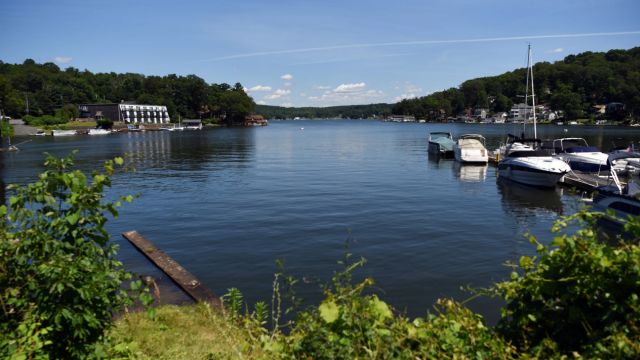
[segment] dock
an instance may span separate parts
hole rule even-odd
[[[614,185],[614,179],[609,175],[605,176],[594,173],[585,173],[577,171],[572,171],[567,173],[559,183],[566,186],[573,187],[581,190],[590,191],[594,191],[601,187],[609,185]],[[623,186],[626,184],[622,181],[621,184]]]
[[[122,233],[122,236],[127,240],[159,269],[163,272],[187,295],[196,302],[206,302],[217,308],[222,306],[221,299],[217,296],[192,274],[189,272],[176,261],[167,254],[158,248],[149,240],[145,238],[135,230]]]

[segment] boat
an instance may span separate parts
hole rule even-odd
[[[35,132],[34,136],[45,136],[46,134],[45,130],[39,129]]]
[[[451,132],[430,132],[428,140],[428,152],[431,154],[443,157],[453,157],[453,147],[455,143],[452,136]]]
[[[138,125],[136,124],[128,124],[127,126],[127,130],[130,132],[141,132],[145,130]]]
[[[569,164],[573,170],[577,170],[583,172],[598,172],[609,169],[608,160],[609,155],[599,151],[597,147],[589,146],[584,138],[562,138],[553,140],[553,147],[555,152],[555,156]]]
[[[555,187],[556,183],[561,180],[564,175],[571,171],[570,167],[567,163],[552,156],[549,151],[540,149],[540,139],[526,139],[513,137],[512,140],[505,149],[504,154],[498,165],[498,176],[521,184],[538,187]]]
[[[52,135],[55,136],[72,136],[77,134],[76,130],[52,130]]]
[[[629,150],[613,150],[608,155],[608,163],[611,168],[611,170],[615,171],[617,175],[622,176],[636,175],[640,173],[640,152]]]
[[[531,61],[531,47],[530,44],[528,50],[527,83],[525,97],[525,104],[530,96],[532,100],[533,118],[533,138],[528,139],[524,137],[524,132],[521,137],[510,135],[507,142],[503,148],[501,148],[500,160],[498,164],[498,176],[521,184],[538,187],[555,187],[556,183],[561,180],[563,176],[571,170],[570,166],[561,160],[554,158],[548,150],[541,149],[541,140],[537,138],[536,118],[535,109],[535,96],[533,82],[533,71]],[[531,95],[528,94],[529,88],[529,82],[531,85]]]
[[[625,234],[624,227],[630,217],[635,217],[640,216],[640,201],[638,197],[640,194],[640,186],[635,181],[631,181],[623,186],[620,182],[612,168],[611,175],[615,182],[615,186],[607,186],[598,188],[598,190],[592,201],[592,208],[597,211],[601,211],[605,214],[599,218],[597,222],[601,229],[610,235],[616,236],[622,234],[625,239],[630,240],[631,234]],[[637,238],[632,240],[639,241]]]
[[[476,134],[465,134],[460,136],[454,145],[453,149],[455,160],[464,163],[488,163],[488,152],[485,147],[486,141],[482,135]]]
[[[99,129],[91,129],[88,131],[88,135],[104,135],[111,134],[111,132],[110,130],[98,128]]]

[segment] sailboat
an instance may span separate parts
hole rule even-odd
[[[568,164],[561,160],[555,158],[547,151],[541,150],[539,146],[541,142],[537,137],[535,106],[535,97],[533,79],[533,69],[531,59],[531,47],[529,44],[528,51],[525,102],[527,105],[529,96],[532,100],[533,120],[533,138],[525,138],[524,133],[519,137],[511,135],[501,155],[502,157],[498,165],[498,176],[504,178],[526,185],[541,187],[554,187],[559,180],[567,173],[572,170]],[[528,94],[529,88],[529,84],[531,84],[531,95]]]

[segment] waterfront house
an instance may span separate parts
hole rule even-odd
[[[130,123],[135,124],[139,123],[154,124],[166,124],[170,122],[170,118],[166,106],[156,105],[150,105],[138,104],[126,102],[121,103],[107,104],[81,104],[78,106],[80,113],[79,118],[95,120],[107,119],[116,122]]]
[[[473,118],[477,119],[478,120],[482,120],[486,119],[487,115],[487,110],[485,109],[479,108],[474,110]]]
[[[514,122],[519,123],[532,118],[533,114],[532,110],[532,106],[522,103],[518,104],[514,104],[509,113],[508,119],[510,122]]]
[[[268,125],[268,120],[264,119],[262,115],[247,115],[245,118],[244,122],[244,126],[264,126]]]
[[[199,119],[184,119],[181,121],[182,127],[183,125],[186,130],[198,130],[202,129],[202,121]]]

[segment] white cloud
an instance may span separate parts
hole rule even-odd
[[[282,97],[290,94],[291,92],[291,90],[287,89],[276,89],[272,94],[265,96],[265,99],[272,100],[282,98]]]
[[[245,91],[250,92],[259,92],[270,91],[273,89],[269,86],[259,85],[257,85],[247,89],[245,89]]]
[[[285,102],[285,103],[280,104],[280,106],[285,107],[292,107],[293,105],[293,104],[289,102]]]
[[[337,93],[354,92],[363,91],[367,85],[363,82],[360,83],[356,83],[342,84],[337,87],[333,90],[333,92]]]
[[[291,81],[293,79],[293,75],[289,74],[285,74],[281,76],[281,79],[287,81]]]
[[[394,98],[393,102],[397,102],[401,101],[405,99],[411,99],[420,97],[425,95],[424,90],[420,87],[407,81],[400,85],[395,86],[395,90],[401,91],[400,95]]]
[[[560,53],[564,52],[564,49],[562,48],[557,48],[552,50],[551,49],[550,53]]]
[[[324,105],[346,105],[370,103],[381,100],[385,95],[383,91],[372,89],[366,90],[366,83],[357,83],[355,84],[342,84],[338,86],[333,90],[324,91],[322,95],[316,96],[311,96],[305,97],[309,100]]]
[[[267,103],[263,100],[259,100],[261,101],[257,101],[256,104],[261,105],[266,105]]]
[[[319,86],[314,86],[314,89],[321,90],[328,90],[332,88],[329,86],[323,86],[317,85]]]
[[[291,87],[292,85],[292,83],[290,82],[286,82],[282,85],[285,87]]]
[[[53,58],[53,61],[58,64],[65,64],[69,63],[73,60],[72,57],[62,56],[57,56]]]

